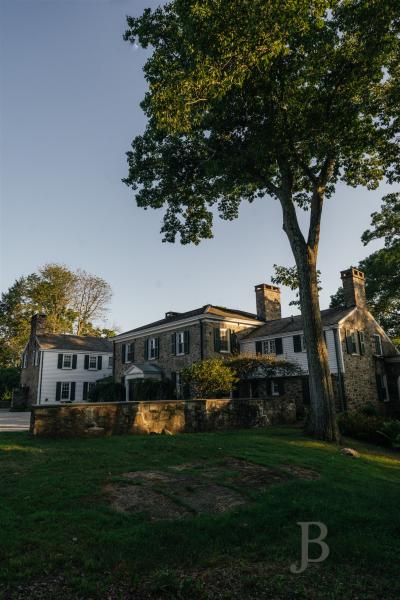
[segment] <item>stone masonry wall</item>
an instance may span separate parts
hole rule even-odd
[[[293,423],[296,419],[296,407],[293,401],[281,397],[275,398],[241,399],[216,399],[183,401],[133,402],[72,404],[67,406],[49,406],[37,405],[32,408],[30,433],[40,436],[63,436],[67,437],[121,434],[143,434],[158,433],[175,434],[179,433],[224,430],[235,428],[263,427],[275,424]]]
[[[185,326],[179,326],[179,321],[176,325],[176,328],[163,332],[158,332],[155,330],[154,334],[139,337],[134,340],[135,346],[135,350],[134,363],[148,362],[161,368],[165,376],[170,378],[172,372],[177,372],[197,361],[201,361],[201,337],[203,340],[203,358],[205,359],[219,355],[223,356],[225,353],[218,353],[214,351],[214,328],[223,326],[234,331],[241,332],[248,327],[232,322],[227,323],[221,322],[217,322],[213,323],[205,321],[202,322],[202,333],[200,327],[200,320],[197,323]],[[188,354],[179,356],[173,355],[171,351],[171,333],[176,332],[183,331],[188,329],[190,338]],[[115,344],[115,378],[117,382],[121,382],[121,377],[127,372],[133,363],[122,364],[122,341]],[[145,360],[145,340],[151,337],[159,337],[159,359]]]
[[[376,373],[384,373],[384,369],[383,360],[375,356],[375,348],[373,334],[382,334],[375,322],[367,312],[360,309],[348,317],[340,329],[340,340],[342,345],[344,365],[345,372],[343,378],[347,409],[350,412],[359,410],[363,406],[370,403],[376,406],[381,413],[385,411],[384,403],[379,401],[376,380]],[[346,330],[353,330],[364,331],[365,337],[365,354],[348,354],[346,346]],[[393,355],[395,351],[393,345],[382,337],[382,341],[383,355],[388,356]]]

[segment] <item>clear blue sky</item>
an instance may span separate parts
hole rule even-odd
[[[143,50],[133,48],[122,40],[126,14],[139,15],[145,7],[160,4],[151,0],[0,0],[1,72],[1,287],[4,291],[17,277],[31,273],[46,262],[61,262],[74,269],[80,267],[103,277],[111,284],[114,296],[108,321],[124,330],[162,317],[167,310],[184,311],[210,302],[255,311],[254,284],[269,281],[274,263],[289,265],[294,263],[286,237],[282,230],[280,209],[275,201],[265,198],[252,205],[243,204],[239,219],[233,223],[216,222],[215,239],[194,247],[163,244],[159,233],[162,213],[137,208],[131,191],[120,181],[127,173],[125,154],[133,137],[143,131],[145,121],[138,104],[146,91],[142,68],[146,56]],[[328,307],[329,297],[339,287],[339,270],[356,263],[380,245],[361,246],[360,235],[369,223],[371,211],[377,210],[386,187],[374,192],[340,187],[335,198],[327,202],[324,216],[319,264],[322,274],[321,307]],[[283,289],[283,311],[286,316],[295,311],[287,305],[293,295]]]

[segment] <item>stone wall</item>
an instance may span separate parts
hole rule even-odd
[[[386,407],[379,401],[376,380],[376,373],[385,373],[383,360],[375,356],[374,334],[381,334],[381,330],[368,312],[360,309],[348,317],[340,329],[340,338],[343,352],[344,372],[343,378],[347,410],[350,412],[355,411],[370,403],[376,406],[380,412],[385,412]],[[365,355],[347,353],[345,334],[346,330],[353,330],[364,331],[365,337]],[[389,356],[395,353],[394,346],[382,336],[382,347],[384,356]]]
[[[26,389],[26,397],[28,405],[34,404],[37,400],[39,375],[40,371],[40,366],[34,364],[34,355],[35,351],[39,351],[39,348],[35,339],[31,337],[25,350],[25,354],[27,355],[27,367],[21,369],[21,386]]]
[[[296,419],[296,407],[293,401],[281,397],[277,398],[191,400],[104,403],[91,403],[66,405],[36,406],[32,408],[30,432],[34,435],[45,436],[92,436],[96,435],[165,433],[170,434],[268,426],[274,424],[294,423]]]

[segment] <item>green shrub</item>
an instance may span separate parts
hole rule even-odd
[[[89,392],[88,397],[89,402],[116,402],[125,400],[125,389],[123,385],[114,381],[112,377],[108,377],[104,379],[97,381],[94,389]]]
[[[366,442],[381,444],[388,444],[388,440],[380,431],[384,425],[385,419],[379,416],[369,416],[360,412],[355,413],[343,414],[339,416],[338,421],[340,431],[343,435],[347,435]]]
[[[169,380],[161,380],[163,381],[148,379],[138,379],[132,384],[132,393],[130,396],[130,400],[137,401],[156,400],[165,400],[172,399],[175,395],[175,391],[173,383]]]
[[[376,407],[376,406],[371,403],[369,403],[362,407],[360,412],[364,415],[367,416],[379,416],[379,413]]]
[[[206,398],[219,397],[225,395],[229,395],[232,390],[234,385],[238,380],[233,370],[220,358],[213,358],[197,362],[188,367],[181,372],[182,379],[191,389],[195,398]]]
[[[384,422],[380,429],[379,433],[387,439],[391,444],[394,449],[400,449],[400,420],[393,420]]]
[[[19,387],[20,381],[20,369],[15,367],[8,367],[6,368],[0,368],[0,400],[6,401],[7,400],[11,400],[12,390]]]

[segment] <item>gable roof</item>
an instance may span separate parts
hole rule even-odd
[[[88,351],[113,353],[113,343],[107,339],[91,336],[81,336],[62,334],[44,334],[42,335],[37,335],[36,338],[41,349],[46,350],[56,349],[65,350]]]
[[[302,315],[293,316],[269,321],[247,334],[243,335],[242,339],[244,340],[257,338],[303,330],[303,319]],[[321,311],[322,322],[323,326],[330,326],[335,325],[354,310],[355,306],[348,308],[330,308]]]
[[[157,321],[141,326],[118,335],[116,338],[123,335],[132,334],[148,329],[154,328],[171,323],[178,322],[189,318],[207,314],[224,317],[255,320],[262,324],[262,320],[259,319],[256,314],[236,309],[232,309],[208,304],[199,308],[181,313],[171,313],[171,316],[166,317]]]

